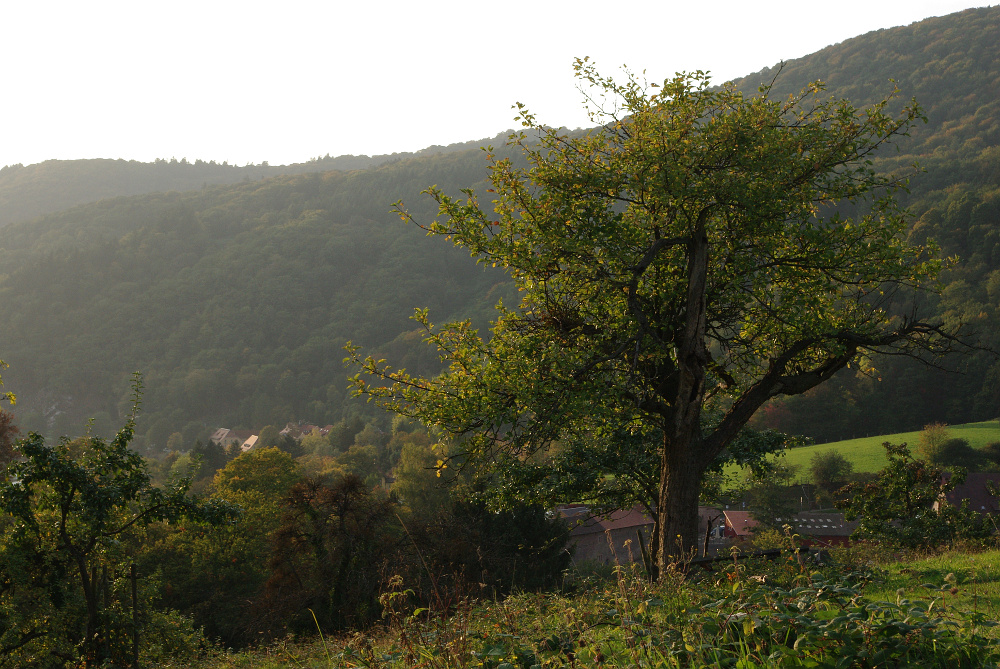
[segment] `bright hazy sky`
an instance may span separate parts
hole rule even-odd
[[[810,0],[788,3],[729,0],[702,2],[667,0],[570,1],[392,0],[169,0],[1,0],[2,79],[0,165],[80,158],[183,158],[248,163],[288,164],[324,155],[393,153],[493,136],[515,125],[510,105],[524,101],[544,124],[573,127],[588,125],[572,73],[573,57],[590,56],[604,73],[614,74],[623,63],[658,82],[678,70],[708,69],[719,83],[876,29],[902,25],[988,3],[953,0]]]

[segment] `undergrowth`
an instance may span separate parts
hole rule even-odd
[[[732,560],[709,572],[670,572],[658,584],[651,584],[637,568],[619,567],[612,579],[590,578],[576,581],[574,593],[522,593],[500,601],[477,602],[467,598],[444,610],[420,606],[398,577],[381,599],[385,621],[381,628],[338,639],[323,638],[309,644],[281,643],[263,655],[218,657],[211,667],[370,669],[426,668],[431,669],[497,669],[731,667],[738,669],[762,667],[996,667],[1000,661],[1000,647],[990,636],[995,623],[982,613],[955,606],[952,580],[930,582],[875,601],[864,594],[895,582],[890,571],[874,569],[847,572],[815,565],[790,555],[777,561]]]

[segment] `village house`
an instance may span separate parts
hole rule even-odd
[[[243,450],[250,450],[242,448],[249,438],[256,436],[251,430],[234,430],[226,428],[219,428],[214,431],[210,437],[210,441],[224,448],[234,447],[238,446]]]
[[[331,424],[321,427],[313,424],[305,423],[294,423],[290,422],[278,433],[282,436],[290,436],[298,441],[316,430],[321,436],[325,436],[335,427]]]

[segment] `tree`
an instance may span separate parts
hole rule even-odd
[[[24,460],[9,466],[9,478],[0,485],[0,524],[3,528],[0,552],[0,656],[17,664],[32,656],[45,658],[42,666],[59,666],[74,661],[86,666],[98,666],[105,662],[123,664],[131,655],[122,653],[122,644],[114,643],[116,632],[109,623],[108,603],[113,594],[111,585],[140,537],[139,530],[151,523],[190,517],[218,523],[235,514],[229,505],[199,502],[186,496],[188,481],[183,480],[163,489],[153,487],[141,456],[127,447],[134,434],[140,389],[137,379],[132,413],[110,444],[99,437],[86,437],[72,441],[65,439],[50,447],[34,432],[17,443]],[[9,610],[8,601],[27,590],[37,597],[30,610]]]
[[[393,471],[394,481],[391,490],[414,516],[425,519],[433,517],[449,504],[449,492],[445,485],[447,479],[442,479],[435,467],[438,457],[431,447],[430,440],[424,431],[412,433],[396,433],[408,436],[402,443],[400,459]]]
[[[17,455],[15,444],[16,438],[20,431],[14,422],[14,415],[8,411],[0,410],[0,476],[2,476],[4,471],[8,464],[15,460]]]
[[[197,440],[190,451],[191,458],[199,463],[197,474],[194,478],[198,480],[206,478],[214,477],[216,472],[225,466],[228,460],[225,448],[221,445],[213,441],[209,440],[203,443],[201,440]]]
[[[920,434],[918,446],[921,456],[928,461],[935,462],[939,456],[939,452],[944,443],[953,437],[945,424],[939,422],[925,425]]]
[[[902,287],[918,286],[940,270],[932,248],[908,246],[904,240],[907,217],[891,195],[903,180],[874,173],[869,158],[922,117],[915,103],[889,114],[896,92],[863,111],[847,102],[823,98],[820,83],[786,100],[770,100],[767,87],[750,99],[730,87],[710,88],[705,73],[680,74],[651,90],[631,75],[623,85],[602,77],[586,59],[576,62],[577,75],[596,92],[588,99],[595,130],[571,136],[540,125],[522,105],[517,105],[523,125],[532,131],[512,135],[511,143],[522,148],[527,168],[489,154],[493,197],[492,210],[484,209],[470,188],[461,200],[431,187],[439,218],[419,225],[468,249],[479,261],[505,267],[523,295],[517,310],[500,304],[490,338],[481,337],[469,321],[434,328],[425,309],[415,315],[449,366],[438,378],[422,378],[392,368],[348,345],[349,357],[369,376],[354,377],[355,391],[455,436],[470,460],[489,461],[501,452],[520,458],[547,448],[568,432],[601,434],[606,426],[659,435],[658,512],[661,530],[658,555],[663,564],[696,542],[700,477],[767,399],[804,393],[853,362],[868,371],[873,353],[941,353],[955,346],[955,334],[934,323],[893,311]],[[705,420],[706,409],[718,412],[718,420]],[[397,204],[404,220],[414,219]]]
[[[746,481],[746,494],[747,504],[752,516],[758,523],[758,531],[768,529],[781,529],[797,511],[794,497],[789,495],[789,487],[793,481],[797,467],[789,467],[783,463],[773,462],[769,466],[751,474]]]
[[[933,548],[962,539],[986,538],[992,532],[975,511],[970,509],[966,499],[959,508],[948,504],[944,496],[965,480],[965,470],[958,470],[949,478],[939,469],[921,460],[914,459],[906,445],[896,445],[886,442],[884,446],[889,464],[878,472],[874,480],[867,483],[853,483],[841,489],[837,507],[844,510],[846,519],[860,521],[852,537],[885,542],[891,545],[909,548]]]
[[[231,647],[259,641],[257,623],[259,615],[258,607],[270,572],[267,565],[271,536],[281,523],[284,502],[292,486],[299,478],[298,467],[292,457],[274,447],[259,449],[255,448],[235,458],[214,475],[212,498],[243,508],[243,513],[237,522],[212,527],[196,522],[181,523],[162,530],[162,538],[144,551],[140,565],[161,572],[162,587],[159,593],[161,605],[188,615],[212,638],[220,639]]]
[[[510,509],[528,503],[549,507],[571,501],[585,501],[595,514],[639,506],[654,520],[649,544],[655,547],[660,536],[657,509],[660,475],[657,435],[631,432],[624,428],[614,431],[604,426],[599,436],[593,434],[577,435],[565,434],[557,447],[543,457],[520,458],[508,456],[484,472],[477,472],[478,479],[488,479],[488,487],[478,490],[480,501],[499,502]],[[711,504],[723,497],[723,489],[733,482],[726,466],[735,464],[758,477],[765,477],[772,468],[769,456],[782,450],[790,440],[789,436],[770,430],[757,431],[745,427],[705,471],[714,473],[708,485],[702,485],[702,501]],[[645,549],[640,547],[649,576],[655,580],[659,570]]]
[[[931,463],[939,467],[952,468],[961,468],[971,471],[978,471],[987,462],[988,458],[986,454],[972,447],[965,438],[949,438],[941,445]]]
[[[274,532],[270,562],[271,572],[262,606],[270,612],[270,624],[302,631],[315,629],[317,623],[324,629],[368,625],[376,619],[383,568],[390,560],[396,542],[393,527],[395,502],[374,492],[357,476],[350,474],[329,479],[309,477],[293,485],[288,495],[280,527]]]
[[[276,446],[280,438],[280,432],[276,426],[272,425],[268,425],[261,429],[256,446],[259,448],[264,448],[274,446]]]

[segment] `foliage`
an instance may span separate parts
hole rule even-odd
[[[450,620],[424,616],[407,608],[407,592],[389,592],[382,598],[392,627],[381,640],[359,635],[339,648],[329,649],[331,665],[345,667],[485,667],[496,669],[543,667],[874,667],[931,666],[977,667],[992,666],[1000,659],[1000,652],[988,635],[993,624],[977,613],[966,613],[947,604],[948,588],[926,587],[922,597],[870,601],[864,597],[864,575],[826,576],[820,573],[800,574],[787,582],[766,568],[760,582],[749,579],[740,566],[731,566],[715,584],[650,587],[624,572],[615,583],[599,584],[571,599],[555,595],[524,595],[477,608],[460,608]]]
[[[925,460],[936,464],[940,463],[940,454],[943,444],[952,438],[952,437],[945,424],[941,423],[934,423],[923,426],[924,428],[921,432],[918,447],[919,453]]]
[[[216,473],[210,498],[240,507],[244,513],[234,522],[219,526],[198,522],[183,522],[170,526],[155,526],[138,559],[141,570],[159,573],[159,605],[188,615],[211,639],[217,639],[230,646],[239,646],[260,641],[254,623],[259,617],[257,607],[270,573],[267,563],[273,533],[280,525],[284,501],[291,487],[299,478],[298,466],[286,453],[273,447],[252,450],[237,457]]]
[[[147,163],[124,159],[49,160],[33,165],[10,165],[0,169],[0,227],[13,222],[27,221],[45,214],[100,200],[148,193],[178,191],[196,191],[207,187],[244,182],[259,182],[270,177],[336,171],[345,172],[372,168],[385,163],[414,157],[467,151],[478,148],[479,141],[469,141],[446,146],[432,146],[416,152],[395,152],[391,155],[319,157],[304,163],[278,166],[266,164],[239,166],[197,159],[191,162],[184,158],[160,159]]]
[[[830,492],[848,480],[853,472],[853,464],[839,452],[835,450],[829,450],[821,453],[816,451],[811,460],[809,470],[814,483],[818,486]]]
[[[837,507],[843,510],[847,520],[859,520],[859,526],[852,535],[853,539],[876,541],[906,548],[934,548],[965,539],[981,538],[990,535],[990,529],[979,515],[968,507],[967,501],[957,508],[945,502],[944,495],[965,479],[965,472],[959,469],[950,478],[944,477],[941,470],[921,460],[914,459],[905,445],[894,445],[887,442],[884,445],[889,463],[870,483],[851,483],[839,491]]]
[[[0,257],[0,300],[4,313],[4,357],[16,367],[3,377],[18,394],[17,423],[27,431],[49,432],[48,420],[55,416],[53,434],[83,434],[85,418],[104,415],[95,432],[109,439],[127,410],[128,375],[134,368],[148,370],[150,410],[142,417],[134,446],[161,449],[170,434],[183,430],[187,446],[195,441],[186,425],[259,427],[299,418],[331,423],[360,409],[346,400],[338,353],[344,340],[352,339],[417,374],[433,375],[439,370],[436,351],[423,351],[406,318],[414,305],[428,306],[441,321],[482,315],[505,291],[503,274],[478,271],[460,255],[390,225],[385,204],[404,197],[422,218],[416,191],[433,182],[451,194],[482,179],[485,172],[473,141],[460,147],[437,147],[417,155],[324,159],[289,168],[217,166],[196,162],[60,161],[4,169],[0,175],[0,215],[22,220],[3,227]],[[797,92],[814,80],[827,81],[830,94],[867,104],[879,99],[889,77],[924,105],[930,122],[899,141],[901,152],[881,152],[874,158],[876,168],[908,165],[918,157],[926,172],[914,175],[904,200],[919,218],[910,238],[915,245],[934,238],[957,263],[942,277],[947,303],[928,300],[925,313],[970,315],[982,333],[1000,333],[995,274],[1000,268],[997,132],[1000,68],[997,8],[982,8],[860,36],[786,63],[776,81],[772,69],[736,83],[747,96],[774,79],[776,99]],[[901,360],[879,360],[881,383],[848,370],[804,397],[795,396],[774,409],[786,418],[765,426],[822,441],[913,430],[932,420],[963,422],[995,418],[1000,406],[1000,366],[986,355],[955,362],[965,376],[922,368]],[[104,326],[114,337],[97,336]]]
[[[463,451],[484,462],[503,452],[520,459],[581,435],[612,439],[605,429],[657,435],[661,459],[658,502],[661,561],[696,541],[699,479],[768,398],[805,392],[854,361],[867,368],[869,356],[879,351],[907,355],[948,350],[955,342],[953,328],[892,313],[897,288],[917,286],[938,272],[932,248],[907,245],[902,237],[907,218],[890,195],[899,180],[875,174],[867,158],[921,117],[918,107],[906,107],[898,117],[886,113],[895,92],[863,111],[844,101],[824,99],[819,83],[782,102],[769,98],[766,86],[751,99],[728,87],[710,88],[704,73],[679,74],[654,92],[632,76],[622,85],[599,75],[587,60],[576,62],[577,74],[608,107],[591,106],[592,117],[604,125],[582,136],[568,136],[542,126],[521,106],[522,123],[541,139],[536,146],[523,132],[510,140],[522,149],[529,168],[491,157],[492,213],[482,207],[471,189],[463,201],[431,188],[440,216],[422,227],[467,248],[479,261],[505,267],[523,295],[517,311],[501,305],[488,342],[465,321],[434,329],[424,309],[415,315],[450,368],[434,379],[397,371],[349,346],[352,359],[374,382],[356,376],[356,392],[463,439]],[[854,206],[852,219],[831,209],[844,201]],[[706,420],[715,407],[719,420]]]
[[[567,546],[569,531],[565,523],[548,515],[544,507],[528,503],[515,504],[501,511],[495,511],[466,491],[454,495],[445,509],[433,517],[415,518],[406,526],[416,555],[410,555],[408,570],[399,569],[394,573],[406,576],[408,583],[419,584],[418,593],[428,603],[454,602],[464,596],[496,597],[519,591],[536,591],[558,588],[572,559]]]
[[[396,433],[408,435],[402,446],[400,459],[393,471],[394,479],[391,489],[403,505],[414,515],[421,518],[433,518],[449,504],[448,479],[440,476],[436,466],[438,458],[431,445],[430,439],[424,431],[410,433]]]
[[[110,444],[98,437],[64,440],[51,447],[33,432],[16,445],[24,460],[9,466],[8,476],[0,486],[0,522],[4,529],[0,543],[0,659],[19,667],[36,661],[47,667],[81,663],[97,666],[105,661],[125,664],[131,656],[131,636],[136,618],[125,616],[125,574],[143,540],[143,528],[155,522],[176,522],[185,516],[221,524],[235,513],[227,505],[201,502],[187,497],[187,481],[179,481],[163,489],[152,487],[141,456],[127,448],[134,433],[139,387],[136,380],[133,412]]]
[[[744,483],[745,495],[748,509],[762,531],[780,529],[797,511],[796,500],[788,495],[788,489],[795,475],[795,470],[787,466],[784,462],[778,461],[749,475]]]
[[[935,457],[931,460],[931,464],[945,468],[961,468],[973,471],[979,470],[985,462],[988,454],[972,448],[967,440],[960,438],[950,438],[941,445]]]
[[[350,474],[327,480],[308,477],[292,486],[280,525],[273,535],[271,557],[268,564],[271,573],[260,606],[263,610],[258,626],[260,632],[273,637],[287,630],[301,632],[314,629],[317,624],[323,629],[348,629],[370,625],[380,614],[378,598],[397,539],[394,501],[368,489],[357,475]]]
[[[160,453],[170,436],[190,424],[257,427],[304,418],[320,424],[334,423],[348,413],[346,373],[340,363],[342,345],[349,337],[402,355],[412,369],[433,374],[441,366],[435,355],[422,355],[407,318],[417,301],[455,318],[480,313],[480,303],[503,277],[499,272],[483,272],[459,251],[435,246],[417,232],[394,229],[386,206],[396,198],[414,196],[427,178],[451,190],[475,181],[485,172],[476,150],[391,165],[365,172],[305,174],[199,190],[111,199],[51,215],[38,223],[16,223],[0,228],[0,303],[10,316],[4,323],[5,358],[18,364],[4,380],[21,395],[16,414],[19,426],[42,433],[50,432],[49,418],[57,415],[55,429],[82,435],[86,418],[102,412],[115,417],[127,412],[127,391],[131,370],[145,369],[149,410],[139,419],[134,447],[148,453]],[[71,345],[58,344],[72,332]]]
[[[11,463],[17,456],[15,444],[17,436],[20,431],[14,422],[14,416],[11,412],[0,409],[0,477],[2,477],[7,465]]]

